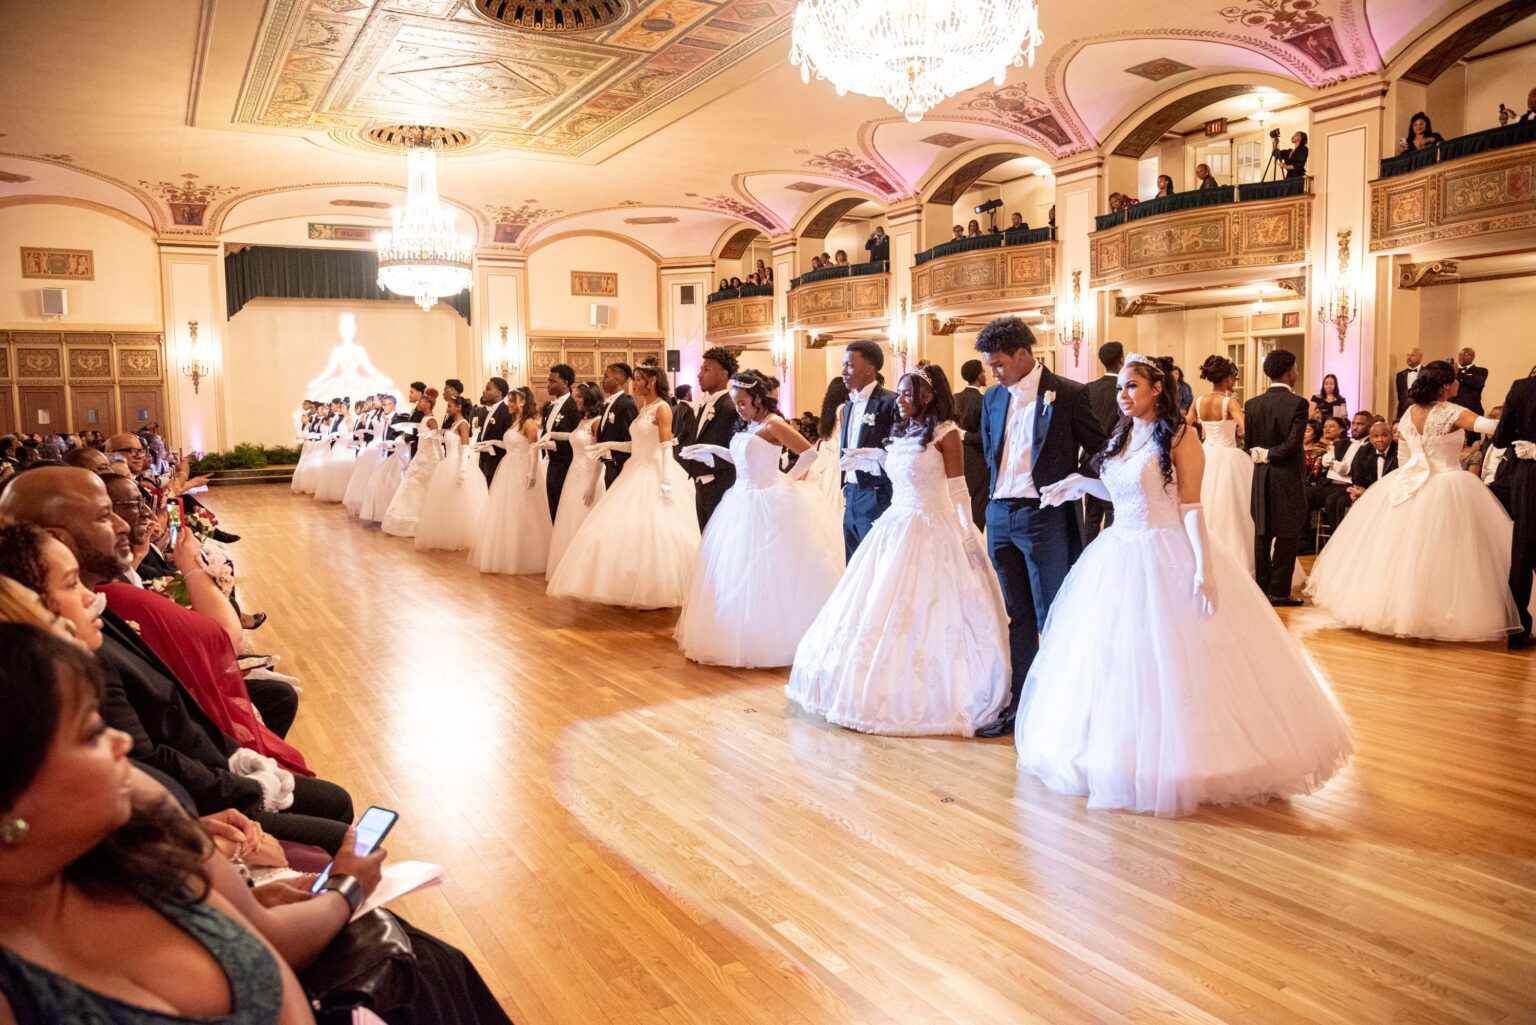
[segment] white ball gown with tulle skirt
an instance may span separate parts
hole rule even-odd
[[[381,532],[395,536],[413,538],[417,531],[425,503],[427,488],[434,471],[443,458],[445,430],[423,428],[423,433],[415,457],[410,461],[402,482],[395,492],[381,521]]]
[[[1464,432],[1454,426],[1463,407],[1439,402],[1429,409],[1422,432],[1412,424],[1412,407],[1400,421],[1400,467],[1373,485],[1356,501],[1313,564],[1306,592],[1316,606],[1344,625],[1380,634],[1455,642],[1500,642],[1521,626],[1508,584],[1513,522],[1480,478],[1459,468]]]
[[[647,406],[631,424],[632,453],[616,481],[590,511],[549,580],[548,595],[638,609],[678,607],[685,600],[700,541],[694,486],[674,457],[672,443],[661,444],[655,415],[661,403],[659,399]]]
[[[820,500],[823,508],[823,515],[833,521],[840,536],[844,511],[843,505],[842,476],[840,466],[840,435],[836,434],[831,438],[817,441],[818,460],[809,473],[805,483],[813,488]]]
[[[1252,516],[1252,483],[1254,472],[1251,456],[1238,446],[1236,421],[1225,419],[1220,421],[1201,421],[1205,466],[1201,489],[1201,500],[1212,540],[1224,546],[1229,554],[1251,575],[1254,571],[1255,526]]]
[[[316,437],[310,437],[304,442],[299,461],[296,465],[291,484],[291,490],[295,493],[314,495],[317,487],[319,473],[329,455],[331,443],[331,435],[327,433]]]
[[[343,427],[342,431],[334,436],[332,448],[318,476],[315,497],[317,501],[338,503],[342,501],[356,466],[359,451],[353,440],[350,427]]]
[[[1041,646],[1023,687],[1015,734],[1019,766],[1055,791],[1088,797],[1088,806],[1176,816],[1192,813],[1201,803],[1245,803],[1315,791],[1346,763],[1352,751],[1351,731],[1339,705],[1298,642],[1287,631],[1252,578],[1222,544],[1212,543],[1205,555],[1206,577],[1214,584],[1216,612],[1206,617],[1193,594],[1195,552],[1183,526],[1176,483],[1165,485],[1150,427],[1137,423],[1122,454],[1105,461],[1100,473],[1114,504],[1114,523],[1086,547],[1057,594],[1044,628]]]
[[[605,489],[602,461],[586,457],[587,448],[595,442],[591,420],[584,420],[571,434],[569,441],[573,455],[561,492],[553,525],[545,571],[547,577],[551,577],[591,510],[601,498]]]
[[[359,510],[358,517],[364,521],[381,522],[389,507],[396,491],[402,484],[412,457],[408,435],[401,435],[383,444],[389,453],[375,473]]]
[[[359,515],[373,479],[378,470],[387,459],[390,453],[384,448],[381,440],[383,425],[379,423],[374,429],[380,433],[380,437],[369,441],[358,456],[357,465],[350,479],[342,501],[348,512],[355,516]]]
[[[938,440],[959,428],[946,422],[925,448],[919,438],[896,438],[889,443],[884,467],[893,485],[892,505],[874,524],[796,650],[786,695],[803,709],[835,724],[864,732],[904,736],[971,735],[997,718],[1010,698],[1008,620],[996,574],[983,549],[980,535],[971,524],[967,498],[964,523],[950,496]]]
[[[415,546],[420,550],[438,550],[461,551],[469,548],[477,536],[487,499],[488,487],[479,466],[479,455],[469,443],[463,443],[455,431],[446,435],[446,452],[430,478],[420,520],[415,537]]]
[[[481,572],[513,575],[542,573],[546,567],[552,530],[545,481],[545,465],[527,439],[514,428],[505,435],[506,454],[500,462],[489,488],[488,497],[476,540],[470,549],[469,562]]]
[[[788,666],[793,660],[797,646],[836,584],[844,568],[844,545],[840,528],[834,529],[820,494],[813,486],[793,481],[779,470],[779,447],[757,437],[758,424],[734,436],[730,447],[737,478],[710,518],[692,575],[692,581],[674,635],[684,655],[694,662],[743,668]]]

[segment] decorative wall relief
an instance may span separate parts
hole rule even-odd
[[[109,349],[84,349],[72,348],[68,350],[69,360],[69,377],[74,378],[111,378],[111,354]]]
[[[373,242],[373,234],[376,229],[368,226],[348,225],[320,222],[308,222],[308,238],[312,240]]]
[[[576,296],[588,296],[613,298],[618,296],[617,274],[608,272],[571,271],[571,295]]]
[[[16,352],[18,364],[18,376],[24,378],[62,378],[60,354],[56,348],[18,348]]]
[[[1333,19],[1321,12],[1319,0],[1249,0],[1244,4],[1221,8],[1218,12],[1221,17],[1250,28],[1261,28],[1273,38],[1295,49],[1322,70],[1332,70],[1343,67],[1347,63],[1333,29]]]
[[[1071,138],[1055,117],[1049,105],[1031,96],[1025,84],[1019,83],[984,91],[960,104],[962,110],[986,113],[1009,127],[1034,133],[1045,138],[1057,147],[1064,147],[1071,144]]]
[[[157,183],[140,180],[139,185],[161,196],[170,206],[174,223],[181,226],[202,227],[207,208],[214,199],[237,191],[238,187],[199,183],[195,173],[185,173],[180,176],[183,180],[181,184],[165,181]]]
[[[118,353],[119,361],[119,376],[125,378],[156,379],[161,376],[158,351],[146,349],[120,349]]]
[[[823,154],[814,155],[805,160],[806,166],[828,171],[841,177],[854,179],[862,182],[881,194],[893,195],[899,192],[871,161],[857,155],[849,148],[838,148]]]
[[[493,241],[500,244],[515,245],[525,229],[537,221],[559,215],[561,211],[538,207],[536,199],[528,199],[516,207],[505,205],[487,205],[483,208],[495,224]]]
[[[56,249],[21,247],[22,278],[84,280],[94,280],[94,259],[92,250]]]

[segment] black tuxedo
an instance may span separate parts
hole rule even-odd
[[[1255,524],[1255,580],[1270,598],[1289,598],[1299,540],[1306,526],[1308,504],[1305,489],[1305,462],[1303,444],[1308,402],[1281,385],[1273,387],[1249,400],[1244,405],[1245,422],[1244,443],[1246,449],[1260,448],[1268,450],[1267,462],[1255,465],[1252,492],[1252,511]]]
[[[1418,368],[1404,368],[1395,374],[1395,384],[1396,410],[1393,421],[1400,420],[1411,404],[1408,395],[1410,370],[1415,369],[1422,370],[1422,365]]]
[[[597,436],[598,443],[611,442],[622,443],[631,441],[631,425],[638,415],[638,410],[632,396],[620,392],[610,403],[606,401]],[[629,452],[612,452],[604,466],[605,487],[612,487],[629,457]]]
[[[985,523],[985,510],[988,499],[989,473],[982,445],[981,432],[983,393],[975,387],[967,387],[955,394],[957,424],[963,431],[962,448],[965,481],[970,498],[973,520],[978,528],[983,528]]]
[[[1514,527],[1511,554],[1510,589],[1526,634],[1532,631],[1531,602],[1533,577],[1536,573],[1536,460],[1518,459],[1512,445],[1517,440],[1536,442],[1536,377],[1516,379],[1505,398],[1503,413],[1491,442],[1493,446],[1507,449],[1498,472],[1498,483],[1507,490]]]
[[[551,519],[556,515],[563,486],[573,460],[573,452],[570,442],[557,440],[549,453],[546,471],[546,490]],[[569,433],[575,430],[581,419],[574,396],[568,394],[555,402],[562,402],[558,411],[552,418],[546,408],[542,421],[544,433]]]
[[[478,442],[502,440],[512,425],[512,418],[508,405],[503,400],[487,411],[489,416],[481,423],[479,434],[472,440]],[[491,482],[500,463],[506,454],[505,449],[497,447],[479,455],[479,467],[487,482]]]
[[[1484,414],[1483,392],[1487,382],[1488,369],[1474,365],[1465,367],[1457,366],[1456,377],[1459,385],[1457,393],[1450,401],[1470,410],[1479,415]]]
[[[741,423],[730,393],[728,389],[714,398],[687,427],[675,431],[681,446],[700,444],[728,448]],[[682,466],[695,482],[697,516],[701,530],[706,526],[716,508],[736,479],[736,469],[732,463],[717,459],[712,467],[695,460],[681,460]]]
[[[1351,481],[1354,486],[1366,489],[1378,482],[1381,477],[1397,469],[1399,465],[1398,443],[1394,440],[1383,455],[1382,465],[1378,474],[1378,452],[1368,441],[1357,453],[1351,467]]]
[[[693,442],[683,440],[694,438],[697,427],[697,415],[694,410],[692,402],[688,400],[674,400],[671,404],[673,415],[673,435],[678,440],[678,449]]]
[[[1022,686],[1039,646],[1039,634],[1056,595],[1083,546],[1077,504],[1042,509],[1038,498],[993,497],[986,508],[987,542],[1008,610],[1012,694],[1002,719],[1010,722],[1017,712]],[[1084,385],[1057,376],[1042,366],[1037,392],[1029,418],[1032,457],[1030,478],[1037,490],[1077,472],[1089,472],[1086,461],[1105,447],[1106,435],[1092,409]],[[982,442],[990,479],[989,493],[995,495],[1001,475],[1013,395],[1010,389],[998,383],[986,392],[983,405]]]
[[[1116,374],[1107,373],[1084,386],[1090,407],[1106,435],[1112,432],[1121,415],[1117,400],[1118,383]],[[1113,503],[1089,495],[1084,498],[1083,539],[1085,546],[1113,522]],[[1214,177],[1205,180],[1214,184]]]
[[[861,471],[843,475],[845,557],[850,559],[875,522],[889,507],[892,496],[892,487],[889,476]],[[897,416],[896,394],[876,383],[864,404],[859,424],[852,423],[853,399],[843,406],[842,450],[886,448]]]

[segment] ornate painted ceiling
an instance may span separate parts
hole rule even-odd
[[[322,215],[374,224],[403,185],[403,160],[378,138],[396,125],[429,124],[455,132],[459,146],[444,157],[439,185],[486,247],[516,250],[569,230],[622,232],[665,257],[698,256],[744,225],[781,234],[830,201],[857,195],[887,204],[908,197],[975,156],[1007,149],[1054,165],[1083,153],[1124,153],[1154,141],[1170,105],[1203,88],[1269,87],[1304,100],[1341,81],[1369,83],[1393,60],[1417,60],[1415,43],[1498,8],[1498,0],[1164,0],[1159,5],[1041,0],[1045,45],[1035,65],[957,96],[912,126],[879,100],[836,95],[829,82],[802,83],[786,60],[793,0],[141,0],[79,6],[48,0],[8,0],[0,6],[0,30],[13,58],[0,66],[0,197],[66,196],[112,207],[165,237],[207,240],[280,218]]]

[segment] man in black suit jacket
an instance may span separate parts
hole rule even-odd
[[[693,437],[697,427],[697,413],[695,408],[692,385],[680,383],[674,391],[673,400],[673,436],[679,440],[679,451],[683,443],[681,439]]]
[[[574,368],[564,364],[557,364],[548,371],[547,390],[552,399],[542,414],[542,433],[546,435],[553,433],[569,434],[579,425],[581,416],[571,390],[575,382]],[[555,517],[566,477],[572,463],[573,451],[569,441],[555,440],[553,449],[549,452],[546,470],[546,490],[551,519]]]
[[[631,425],[638,415],[638,409],[628,391],[634,370],[626,363],[616,363],[606,367],[599,382],[605,397],[597,437],[598,443],[629,443]],[[629,457],[629,452],[611,452],[605,456],[604,478],[606,487],[612,487]]]
[[[984,528],[988,493],[989,473],[982,445],[981,430],[984,391],[988,383],[984,364],[979,360],[970,360],[963,364],[960,371],[965,387],[955,394],[956,422],[963,432],[962,445],[964,475],[970,499],[973,519],[978,529]]]
[[[1409,389],[1416,380],[1423,361],[1423,350],[1415,345],[1406,355],[1406,367],[1395,374],[1395,396],[1396,400],[1394,422],[1401,420],[1410,403],[1408,396]]]
[[[1256,463],[1252,489],[1252,511],[1255,524],[1255,579],[1274,606],[1300,605],[1290,594],[1299,540],[1307,522],[1303,441],[1309,403],[1291,390],[1296,382],[1295,355],[1277,348],[1264,357],[1263,371],[1272,383],[1267,391],[1247,401],[1244,407],[1245,425],[1244,443]]]
[[[845,353],[842,375],[851,395],[843,410],[842,451],[885,449],[897,416],[895,393],[881,386],[880,376],[885,356],[878,344],[868,340],[857,340],[849,345]],[[878,518],[889,508],[892,497],[892,486],[888,475],[857,468],[843,473],[845,558],[849,561]]]
[[[1449,401],[1472,411],[1480,416],[1484,413],[1483,392],[1487,382],[1488,370],[1475,365],[1475,351],[1470,347],[1463,347],[1457,355],[1456,377],[1458,384],[1457,392],[1451,396]],[[1468,444],[1476,441],[1480,435],[1469,431],[1467,435]]]
[[[1089,406],[1107,437],[1122,416],[1117,401],[1118,375],[1124,364],[1124,349],[1121,343],[1112,341],[1100,346],[1098,356],[1106,374],[1084,386]],[[1113,522],[1113,503],[1088,494],[1083,500],[1084,506],[1083,540],[1085,546]]]
[[[1106,436],[1088,402],[1084,386],[1050,372],[1032,356],[1033,334],[1018,317],[1003,317],[988,323],[978,335],[975,348],[984,356],[997,382],[985,393],[981,431],[984,453],[990,470],[991,498],[986,511],[987,541],[1008,611],[1012,691],[1009,705],[996,723],[978,730],[978,736],[999,736],[1012,731],[1023,684],[1039,647],[1039,633],[1065,577],[1083,546],[1076,502],[1042,509],[1039,490],[1076,472],[1092,473],[1087,460],[1104,448]]]
[[[680,448],[696,444],[728,447],[739,426],[739,418],[731,395],[730,381],[738,369],[738,360],[728,349],[717,347],[704,352],[698,375],[698,382],[701,393],[698,416],[678,435]],[[681,460],[681,465],[695,482],[696,510],[701,530],[705,527],[724,495],[735,483],[736,471],[732,463],[717,459],[712,466],[693,460]]]
[[[1398,444],[1393,438],[1391,425],[1382,421],[1373,424],[1368,433],[1368,443],[1357,452],[1350,469],[1351,483],[1349,489],[1351,501],[1357,500],[1364,491],[1378,482],[1387,474],[1397,469],[1399,465]]]
[[[1532,647],[1532,618],[1530,610],[1534,575],[1536,577],[1536,377],[1527,377],[1514,382],[1503,403],[1503,413],[1492,439],[1492,446],[1507,450],[1499,472],[1500,484],[1508,489],[1509,505],[1514,522],[1509,586],[1519,614],[1523,632],[1511,635],[1508,643],[1511,651]]]
[[[486,385],[481,400],[486,406],[486,413],[481,422],[479,432],[473,440],[477,443],[501,441],[512,425],[512,418],[505,400],[510,391],[509,383],[502,377],[491,377]],[[496,470],[506,453],[504,448],[496,446],[481,452],[479,456],[479,467],[488,484],[492,481]]]

